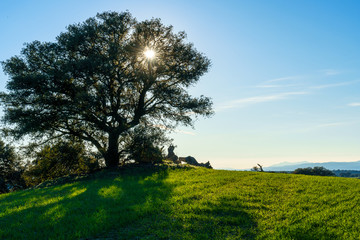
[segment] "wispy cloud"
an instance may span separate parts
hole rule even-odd
[[[360,102],[356,102],[352,103],[349,103],[348,106],[355,107],[360,107]]]
[[[292,82],[295,80],[306,80],[320,77],[319,74],[320,72],[322,77],[325,76],[332,76],[341,74],[343,72],[333,69],[325,69],[317,71],[317,73],[313,73],[300,75],[296,75],[283,77],[272,79],[265,81],[266,84],[262,85],[259,85],[265,87],[272,86],[277,87],[282,85],[272,85],[267,83],[290,82],[288,81]]]
[[[353,84],[360,82],[360,80],[356,80],[354,81],[349,81],[345,82],[333,83],[321,85],[313,86],[309,88],[316,89],[320,89],[334,87],[345,86]]]
[[[326,123],[317,125],[313,128],[320,128],[333,127],[345,125],[351,124],[353,122],[333,122],[331,123]]]
[[[341,72],[337,70],[331,69],[323,69],[325,70],[320,70],[316,73],[305,75],[297,75],[278,78],[273,79],[265,81],[256,86],[254,86],[255,88],[270,92],[276,90],[280,91],[281,88],[284,92],[275,94],[263,95],[252,97],[247,98],[243,98],[231,101],[221,104],[216,107],[216,111],[218,111],[235,108],[240,108],[255,104],[274,101],[280,100],[287,99],[292,96],[297,95],[302,95],[309,94],[313,92],[317,89],[322,89],[340,87],[355,84],[360,82],[360,80],[337,82],[315,85],[310,84],[318,79],[323,79],[323,77],[341,74]],[[349,106],[360,106],[360,103],[350,103]],[[321,76],[318,74],[321,73]]]
[[[297,84],[289,84],[285,85],[277,84],[262,84],[264,85],[259,85],[255,87],[258,88],[280,88],[295,87],[300,85]]]
[[[196,133],[188,131],[179,130],[175,130],[176,133],[181,133],[182,134],[195,136],[196,134]]]
[[[356,124],[359,122],[357,121],[345,121],[341,122],[332,122],[319,124],[309,128],[310,129],[306,129],[310,131],[319,129],[330,128],[334,128],[336,127],[349,125]]]
[[[300,132],[310,132],[320,130],[329,130],[333,128],[350,125],[357,124],[360,122],[358,121],[343,121],[341,122],[334,122],[320,123],[315,125],[299,127],[297,128],[293,128],[286,132],[295,132],[293,133]]]
[[[277,78],[266,81],[267,82],[269,83],[274,82],[280,82],[299,79],[303,76],[298,75],[300,76],[292,76]]]
[[[318,77],[320,72],[322,74],[320,75],[330,76],[342,74],[342,72],[338,70],[334,69],[323,69],[319,70],[309,74],[302,74],[282,77],[273,79],[266,81],[267,82],[280,82],[284,81],[295,80],[314,77]]]
[[[249,105],[254,104],[268,102],[273,101],[286,99],[291,96],[298,95],[304,95],[309,93],[307,92],[284,92],[286,93],[273,94],[275,95],[259,96],[246,98],[238,99],[222,105],[217,108],[218,111],[227,109],[245,107]]]
[[[319,71],[327,76],[330,76],[337,75],[341,74],[341,72],[337,70],[333,69],[324,69]]]

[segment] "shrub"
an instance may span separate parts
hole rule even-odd
[[[23,188],[25,185],[24,181],[21,176],[23,169],[21,162],[14,150],[14,148],[0,140],[0,193],[5,193],[14,190]]]
[[[159,146],[166,143],[170,141],[166,137],[161,129],[156,128],[147,126],[139,126],[129,133],[128,137],[125,141],[124,147],[126,156],[125,160],[133,160],[138,163],[154,163],[161,162],[164,158],[162,150]]]
[[[352,173],[350,172],[342,172],[338,175],[341,177],[351,177]]]
[[[150,138],[148,136],[138,135],[132,139],[132,140],[130,145],[129,145],[127,149],[129,153],[128,158],[129,159],[136,161],[134,162],[143,163],[155,163],[160,162],[164,159],[162,152],[160,148],[154,145]]]
[[[35,159],[32,164],[23,176],[28,186],[36,185],[44,181],[68,175],[73,174],[80,174],[92,172],[99,168],[99,164],[96,158],[87,154],[84,144],[82,143],[71,141],[60,141],[52,145],[46,145],[37,153]]]
[[[252,171],[264,172],[263,167],[262,169],[262,165],[258,164],[256,165],[258,166],[254,166],[251,170]]]

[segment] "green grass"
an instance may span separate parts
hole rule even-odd
[[[360,183],[358,179],[307,176],[286,174],[225,171],[197,168],[195,169],[168,169],[164,170],[144,169],[130,169],[122,171],[98,173],[96,177],[68,184],[40,189],[35,189],[0,195],[0,239],[97,239],[101,238],[128,239],[302,239],[360,239],[360,223],[359,219],[360,205]]]

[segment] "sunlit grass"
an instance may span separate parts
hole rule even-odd
[[[0,239],[73,239],[97,237],[107,237],[122,239],[291,239],[360,239],[360,222],[358,218],[360,195],[360,181],[355,179],[247,172],[222,171],[197,168],[198,169],[136,170],[132,169],[113,173],[101,173],[95,178],[64,185],[0,195]]]

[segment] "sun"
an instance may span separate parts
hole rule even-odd
[[[154,50],[150,49],[148,49],[144,51],[144,54],[147,59],[153,59],[154,58],[156,54]]]

